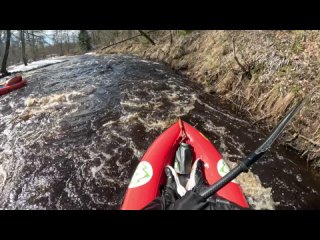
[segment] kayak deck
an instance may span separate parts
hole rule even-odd
[[[129,185],[121,208],[123,210],[138,210],[144,207],[155,198],[160,195],[160,186],[165,184],[166,180],[164,169],[166,165],[173,165],[175,154],[182,140],[191,146],[193,150],[193,162],[197,159],[201,159],[204,163],[204,176],[210,185],[216,182],[230,170],[218,151],[204,135],[187,123],[180,120],[166,130],[156,139],[145,153],[137,167]],[[244,196],[238,183],[234,180],[217,192],[218,195],[247,209],[248,204]]]

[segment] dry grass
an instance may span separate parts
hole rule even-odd
[[[320,169],[320,97],[319,90],[314,92],[320,85],[320,31],[195,31],[190,34],[184,35],[174,34],[172,43],[170,42],[169,31],[163,31],[157,35],[157,45],[153,46],[147,43],[142,44],[136,40],[110,48],[102,53],[128,52],[154,60],[162,61],[179,70],[191,79],[201,83],[208,92],[216,92],[242,108],[250,114],[255,122],[259,121],[273,126],[295,102],[313,91],[312,97],[305,105],[300,114],[286,130],[283,139],[306,155],[314,168]],[[250,68],[251,76],[247,76],[235,60],[233,50],[232,39],[235,39],[236,55],[241,64]]]
[[[222,78],[215,84],[215,88],[214,88],[217,93],[222,94],[227,92],[231,90],[232,86],[233,85],[235,81],[237,81],[236,77],[235,76],[232,72],[228,72],[226,76],[227,77]]]

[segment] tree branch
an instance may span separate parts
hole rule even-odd
[[[233,49],[234,59],[235,59],[237,63],[240,67],[242,70],[243,71],[246,73],[247,73],[247,69],[241,64],[236,55],[235,46],[235,38],[232,39],[233,43]]]
[[[135,38],[141,36],[142,36],[141,32],[139,35],[134,36],[130,38],[128,38],[124,40],[118,42],[107,46],[101,48],[100,50],[103,50],[110,47],[121,43]],[[153,30],[148,32],[149,33],[154,32],[159,30]]]
[[[138,30],[140,33],[142,35],[149,41],[154,45],[155,45],[155,42],[149,37],[151,36],[149,36],[144,32],[142,30]]]

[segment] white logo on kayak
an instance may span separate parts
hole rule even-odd
[[[217,164],[217,168],[218,172],[221,177],[225,176],[229,171],[230,173],[230,169],[229,167],[223,159],[220,159]],[[237,182],[235,179],[231,181],[234,183],[238,183]]]
[[[150,163],[146,161],[141,161],[137,167],[136,169],[129,185],[128,188],[133,188],[141,186],[149,182],[152,177],[153,173],[153,171],[152,167]]]

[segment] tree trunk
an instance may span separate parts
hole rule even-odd
[[[63,56],[63,44],[62,39],[59,43],[60,49],[60,56]]]
[[[25,48],[25,37],[24,30],[20,30],[20,38],[21,42],[22,58],[23,62],[26,67],[27,65],[27,60]]]
[[[2,54],[2,42],[3,44],[2,40],[2,36],[3,32],[2,34],[3,30],[0,30],[0,57]]]
[[[36,45],[35,41],[34,30],[31,30],[32,36],[31,34],[32,38],[32,49],[33,57],[33,61],[36,61],[37,59],[37,52]]]
[[[7,68],[6,70],[7,65],[7,61],[9,53],[11,37],[11,30],[6,30],[6,42],[5,51],[2,62],[1,68],[1,72],[3,75],[7,75],[8,73]]]
[[[70,50],[70,43],[69,32],[67,29],[66,33],[66,37],[67,47],[67,54],[69,54]]]
[[[146,33],[141,30],[138,30],[141,35],[142,35],[149,41],[154,45],[155,45],[155,43]]]
[[[90,31],[90,35],[92,36],[90,36],[92,40],[93,45],[96,45],[97,44],[96,33],[94,30],[92,31]]]

